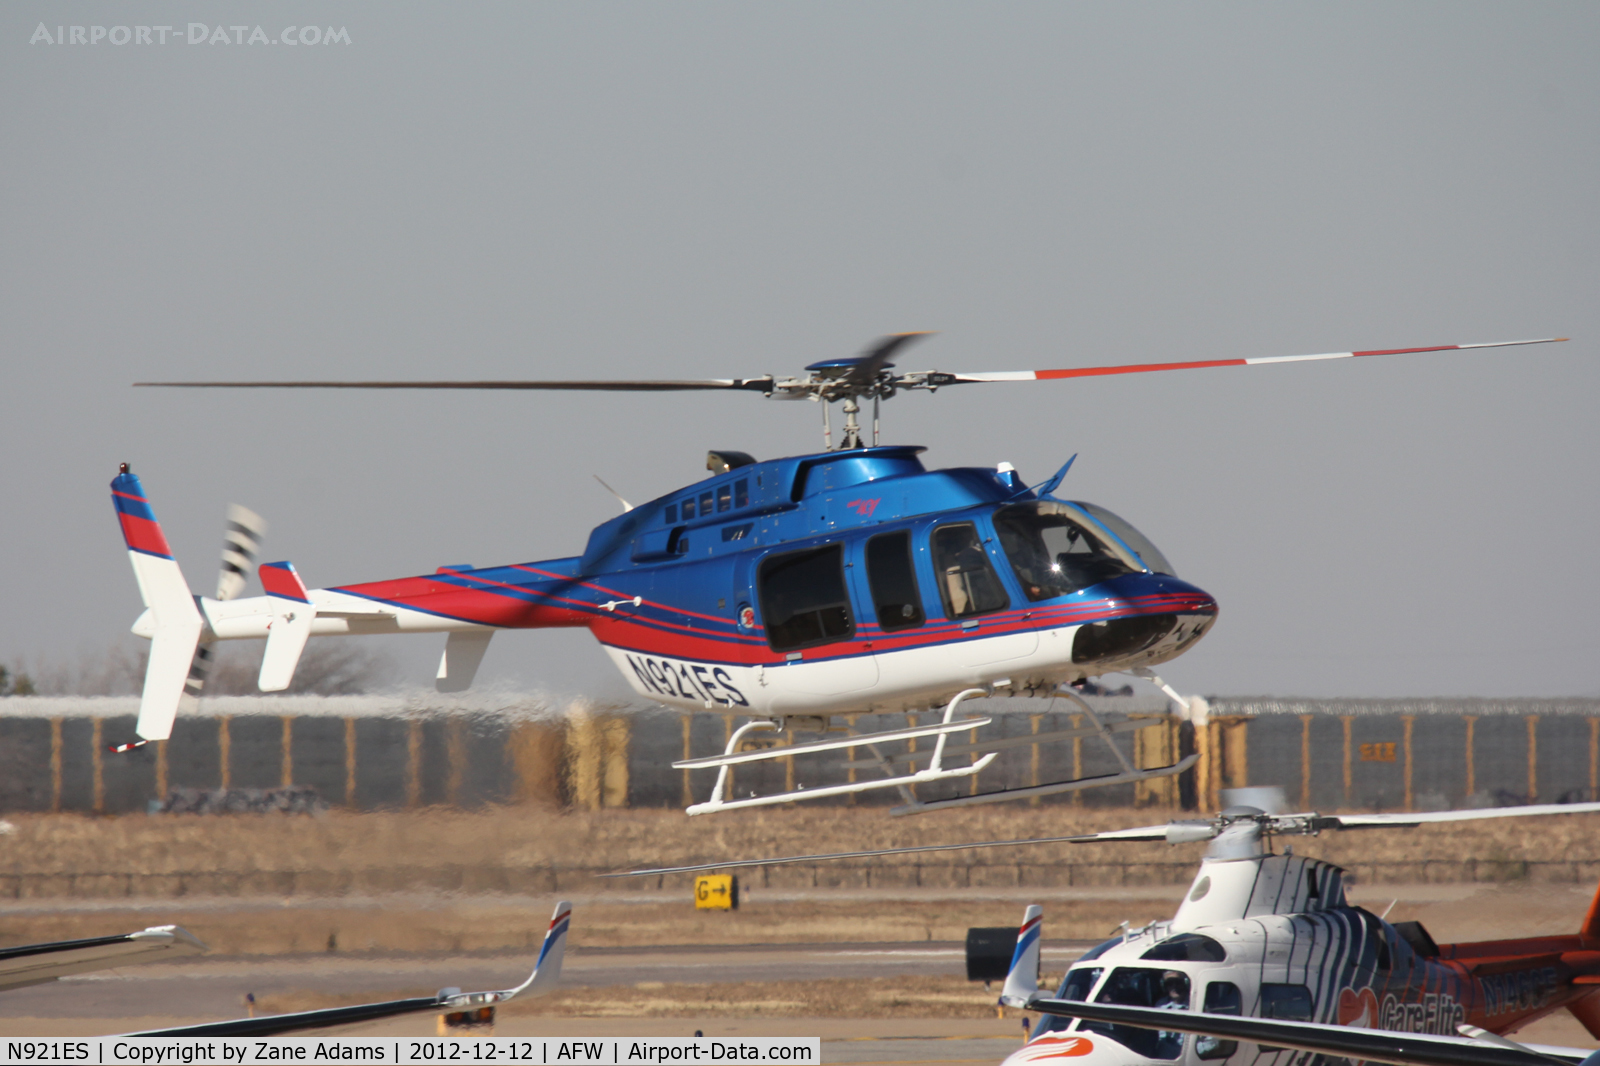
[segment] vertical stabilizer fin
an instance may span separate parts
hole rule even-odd
[[[436,676],[436,691],[443,693],[453,693],[467,690],[472,683],[494,633],[492,629],[484,630],[456,631],[448,634],[446,645]]]
[[[316,612],[309,600],[307,590],[290,561],[262,564],[258,572],[273,609],[273,617],[268,627],[268,637],[258,681],[259,689],[264,692],[281,692],[290,686],[299,660],[309,637]]]
[[[1001,1005],[1024,1008],[1039,992],[1038,984],[1042,931],[1042,906],[1034,904],[1027,907],[1005,983],[1000,998]]]
[[[143,741],[168,739],[203,627],[203,619],[137,476],[124,463],[111,485],[114,505],[144,603],[149,610],[153,626],[152,641],[141,700],[137,731]]]
[[[567,936],[570,927],[572,907],[570,902],[562,901],[557,903],[534,970],[523,984],[502,994],[506,998],[524,994],[541,995],[549,991],[559,982],[562,967]]]
[[[1586,947],[1600,946],[1600,889],[1597,889],[1579,931],[1580,938]]]

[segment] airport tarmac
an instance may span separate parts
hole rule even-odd
[[[262,998],[280,992],[362,993],[378,999],[448,985],[474,990],[507,987],[525,978],[528,960],[510,954],[493,956],[413,957],[316,956],[280,958],[196,958],[83,975],[0,995],[0,1036],[70,1036],[121,1033],[239,1016],[246,993]],[[997,1062],[1020,1043],[1020,1019],[724,1018],[540,1017],[535,1001],[503,1012],[494,1032],[500,1036],[692,1036],[697,1029],[709,1036],[820,1036],[824,1041],[824,1061],[854,1063]],[[612,1008],[660,982],[741,983],[827,979],[844,974],[857,977],[963,974],[964,947],[953,942],[919,945],[842,943],[814,945],[752,945],[729,948],[576,949],[569,953],[563,969],[563,985],[593,989]],[[340,1028],[336,1035],[434,1035],[435,1016],[423,1014]],[[1045,945],[1045,969],[1063,970],[1089,944],[1051,941]]]
[[[972,1003],[961,1008],[970,1017],[820,1017],[715,1011],[629,1012],[629,1003],[649,1001],[661,985],[718,986],[724,1003],[731,985],[749,985],[754,996],[780,982],[822,982],[841,977],[885,980],[945,978],[965,995],[963,944],[948,940],[616,947],[572,945],[564,967],[563,986],[594,990],[596,1011],[553,1010],[534,999],[502,1010],[495,1035],[567,1037],[642,1036],[818,1036],[824,1040],[824,1061],[896,1064],[997,1062],[1021,1042],[1020,1017],[971,1017]],[[338,953],[208,956],[100,972],[0,994],[0,1036],[74,1036],[121,1033],[242,1016],[248,993],[260,1000],[343,996],[371,1000],[426,993],[447,986],[479,990],[509,987],[522,981],[533,961],[530,953],[498,951],[491,953]],[[1397,900],[1454,934],[1487,921],[1478,934],[1511,935],[1503,909],[1485,905],[1506,891],[1492,885],[1362,886],[1355,896],[1370,907]],[[297,921],[291,900],[184,900],[188,910],[245,912],[241,921]],[[1594,1041],[1563,1011],[1522,1031],[1521,1039],[1583,1047]],[[108,901],[16,901],[0,908],[0,916],[42,911],[143,911],[133,900]],[[422,1014],[338,1029],[336,1035],[434,1035],[435,1016]],[[1093,941],[1046,941],[1043,970],[1058,974]],[[1182,888],[1143,886],[1118,892],[1124,900],[1163,901]],[[1562,886],[1550,905],[1563,913],[1586,903],[1587,889]],[[1042,900],[1104,897],[1106,890],[1020,890]],[[424,905],[426,901],[391,898],[341,901],[345,907]],[[605,893],[604,902],[659,903],[652,893]],[[1559,927],[1563,922],[1528,914],[1540,928]],[[1013,902],[1014,889],[999,889],[990,897]],[[549,899],[528,897],[527,905],[543,911]],[[763,902],[778,903],[775,890]]]
[[[515,954],[489,956],[415,957],[310,956],[267,958],[252,957],[184,959],[68,977],[58,982],[15,990],[0,996],[0,1028],[16,1018],[70,1018],[178,1015],[200,1019],[236,1016],[247,993],[260,998],[280,992],[361,993],[379,997],[452,986],[470,990],[505,988],[522,982],[532,960]],[[603,989],[629,988],[641,982],[742,983],[826,979],[839,976],[959,975],[964,972],[964,946],[953,942],[919,945],[842,943],[815,945],[759,945],[707,948],[676,946],[642,949],[574,948],[567,953],[562,975],[563,986]],[[1090,945],[1078,942],[1046,942],[1044,969],[1061,971]]]

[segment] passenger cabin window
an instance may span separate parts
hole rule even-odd
[[[733,485],[734,503],[734,508],[746,508],[749,503],[749,483],[746,477],[735,481]]]
[[[842,545],[832,544],[821,548],[769,557],[761,566],[758,580],[766,633],[771,647],[779,652],[850,639],[854,625],[844,581]]]
[[[1001,610],[1009,606],[1009,600],[984,550],[976,528],[971,522],[937,527],[932,534],[932,547],[934,567],[939,579],[941,596],[947,617],[962,618]]]
[[[1313,1014],[1313,1000],[1309,987],[1302,985],[1263,983],[1260,988],[1261,1002],[1261,1017],[1274,1019],[1309,1022]]]
[[[1095,1002],[1152,1008],[1181,1010],[1189,1008],[1189,979],[1184,973],[1159,968],[1119,967],[1112,970],[1095,998]],[[1126,1025],[1084,1021],[1079,1030],[1102,1033],[1144,1058],[1173,1061],[1182,1054],[1184,1033],[1147,1029]]]
[[[1237,986],[1230,982],[1214,981],[1207,984],[1202,1008],[1208,1013],[1238,1016],[1242,1014],[1242,996]],[[1195,1044],[1196,1057],[1205,1060],[1227,1059],[1237,1051],[1237,1042],[1203,1035],[1197,1037]]]
[[[682,500],[682,517],[685,522],[689,521],[695,517],[695,501],[693,497],[689,497]]]
[[[910,531],[901,531],[872,537],[867,543],[866,554],[870,589],[878,623],[883,630],[890,631],[921,626],[925,620],[912,562]]]
[[[699,513],[701,517],[708,517],[712,515],[713,511],[713,493],[709,491],[699,494]]]
[[[717,497],[717,509],[718,513],[730,510],[732,498],[732,485],[725,483],[716,489]]]
[[[1119,575],[1136,572],[1135,559],[1122,552],[1067,507],[1048,501],[1009,506],[996,512],[994,520],[1003,550],[1029,601],[1035,601],[1066,595]]]

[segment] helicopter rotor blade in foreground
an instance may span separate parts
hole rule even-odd
[[[194,381],[136,382],[135,387],[439,390],[530,390],[667,392],[704,390],[757,392],[770,399],[810,399],[823,401],[825,449],[835,450],[827,414],[829,404],[842,401],[846,418],[838,448],[848,450],[867,446],[867,435],[858,420],[861,399],[871,398],[874,404],[870,437],[874,446],[878,439],[878,403],[902,391],[932,391],[952,385],[1051,380],[1136,373],[1446,351],[1551,343],[1568,339],[1552,338],[1313,354],[1015,371],[953,373],[935,370],[895,372],[889,358],[929,333],[911,332],[885,336],[857,357],[826,360],[807,366],[804,376],[776,378],[770,374],[752,379],[573,380],[285,381]]]
[[[1091,834],[930,845],[717,862],[630,870],[601,875],[605,877],[649,876],[737,868],[961,850],[1063,843],[1136,842],[1198,843],[1214,839],[1234,825],[1255,829],[1253,841],[1264,835],[1315,835],[1324,830],[1380,828],[1415,828],[1424,823],[1600,812],[1600,802],[1589,802],[1394,814],[1321,816],[1314,813],[1268,815],[1254,808],[1234,807],[1209,819],[1198,819]]]
[[[1360,357],[1464,350],[1561,342],[1569,338],[1557,337],[1537,339],[1329,353],[1302,355],[1227,359],[1001,372],[982,372],[943,375],[951,379],[940,384],[956,384],[1046,380],[1177,370],[1314,361]]]
[[[1185,820],[1159,825],[1096,833],[1069,838],[1072,843],[1159,841],[1174,843],[1200,842],[1217,838],[1234,826],[1249,826],[1259,835],[1316,835],[1323,831],[1383,828],[1411,828],[1434,823],[1571,813],[1600,812],[1600,802],[1563,804],[1541,804],[1507,807],[1405,813],[1320,815],[1314,812],[1287,814],[1270,814],[1251,807],[1233,807],[1208,820]]]
[[[918,371],[882,376],[892,365],[887,360],[909,344],[930,334],[919,332],[886,336],[860,357],[817,365],[807,378],[776,379],[770,375],[749,379],[481,380],[252,381],[166,381],[134,383],[134,387],[211,388],[269,388],[632,391],[656,392],[693,390],[813,393],[830,400],[882,391],[886,397],[896,389],[936,389],[947,385],[1051,380],[1177,370],[1314,361],[1360,357],[1465,350],[1562,342],[1569,338],[1562,337],[1298,355],[1150,363],[1014,371],[966,372]]]
[[[759,379],[649,380],[569,380],[547,381],[522,380],[346,381],[217,381],[135,382],[134,387],[209,388],[282,388],[458,390],[554,390],[577,391],[637,391],[650,392],[712,390],[770,391],[774,380],[768,377]]]

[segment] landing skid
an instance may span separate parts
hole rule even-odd
[[[1199,759],[1193,754],[1171,765],[1138,770],[1112,740],[1113,734],[1148,727],[1131,721],[1108,724],[1071,688],[1062,684],[1056,694],[1076,704],[1091,725],[1061,733],[1059,737],[1100,736],[1122,768],[1120,772],[925,802],[917,800],[910,786],[973,776],[989,766],[1002,750],[1057,737],[1056,733],[949,746],[950,734],[978,729],[994,722],[990,717],[955,718],[956,710],[964,700],[993,694],[990,688],[968,688],[951,699],[938,723],[864,734],[848,730],[844,736],[748,752],[738,750],[751,733],[782,734],[798,728],[827,732],[828,719],[815,716],[759,718],[746,722],[731,734],[723,754],[673,762],[673,769],[719,769],[710,800],[686,807],[689,816],[893,788],[898,789],[906,803],[891,809],[891,814],[902,815],[960,806],[1004,801],[1151,780],[1184,772]],[[737,799],[730,797],[730,771],[733,766],[789,758],[797,755],[864,747],[869,750],[886,776],[876,779]],[[878,744],[913,740],[924,737],[937,738],[928,766],[920,771],[913,768],[922,755],[883,756],[877,748]],[[944,767],[945,756],[981,755],[968,766]],[[1159,679],[1141,670],[1140,675],[1150,679],[1187,709],[1187,704]],[[911,773],[896,773],[894,763],[912,763]]]
[[[844,737],[755,752],[738,752],[739,745],[749,733],[757,731],[783,732],[789,727],[786,718],[754,719],[733,732],[723,755],[672,763],[675,769],[719,767],[718,778],[708,801],[685,808],[688,816],[862,792],[882,788],[900,788],[908,799],[915,801],[909,792],[910,785],[970,776],[983,770],[998,756],[991,752],[970,765],[946,769],[941,765],[948,735],[991,724],[992,718],[953,719],[957,706],[966,699],[990,694],[988,689],[973,688],[963,691],[950,701],[939,724]],[[728,798],[729,770],[733,765],[786,758],[796,754],[861,747],[873,748],[878,743],[915,739],[922,737],[938,738],[928,769],[880,779],[738,799]],[[888,763],[874,749],[873,753],[887,770]]]

